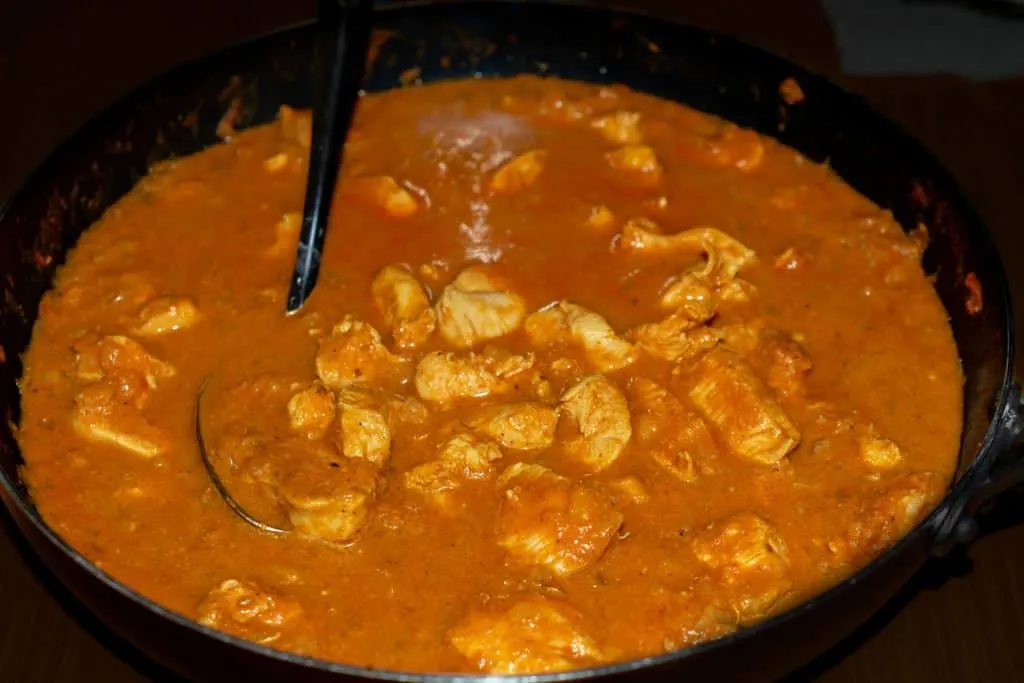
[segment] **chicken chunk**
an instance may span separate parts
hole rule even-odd
[[[649,501],[650,497],[646,487],[640,479],[633,475],[629,475],[609,482],[608,485],[617,504],[627,503],[636,505],[645,503]]]
[[[161,297],[150,302],[144,306],[139,315],[142,322],[135,330],[135,334],[142,336],[157,336],[192,327],[200,321],[202,316],[198,308],[190,299],[183,297]]]
[[[298,237],[302,223],[302,214],[298,212],[286,212],[275,224],[275,242],[264,252],[268,256],[273,257],[294,256],[297,247]]]
[[[558,306],[565,316],[571,335],[584,349],[588,359],[600,371],[609,372],[623,368],[630,364],[636,359],[638,352],[630,343],[619,337],[603,317],[583,307],[563,301]]]
[[[544,169],[546,161],[546,152],[542,150],[531,150],[507,162],[495,173],[490,182],[491,191],[504,194],[513,194],[530,187],[538,178]]]
[[[730,450],[737,456],[763,464],[776,464],[796,447],[800,439],[800,434],[761,380],[756,376],[750,366],[733,352],[719,347],[706,352],[695,364],[695,380],[688,392],[690,400],[719,432]]]
[[[473,414],[468,420],[468,424],[475,432],[488,436],[507,448],[518,450],[525,450],[545,448],[553,443],[557,420],[556,412],[548,407],[540,404],[527,402],[485,407]]]
[[[290,158],[287,152],[280,152],[265,159],[262,165],[265,171],[272,174],[281,172],[289,165]]]
[[[720,332],[716,329],[695,323],[686,312],[676,312],[659,322],[642,324],[628,334],[644,351],[655,357],[672,362],[692,359],[717,345],[721,337]]]
[[[828,563],[838,568],[845,568],[852,564],[856,565],[894,543],[913,529],[945,494],[945,480],[932,472],[915,472],[896,476],[878,491],[877,484],[872,484],[872,496],[866,496],[859,492],[847,499],[856,507],[848,511],[849,517],[853,521],[827,542]]]
[[[346,457],[366,460],[379,468],[384,466],[390,457],[392,437],[386,402],[370,392],[348,389],[341,392],[339,397],[340,425],[343,452]]]
[[[444,509],[450,507],[452,494],[461,486],[470,481],[488,478],[494,471],[493,462],[503,457],[500,448],[493,442],[467,434],[457,434],[445,442],[439,450],[438,459],[419,465],[404,474],[404,483],[407,488],[419,491],[440,507]]]
[[[762,370],[769,386],[783,398],[799,397],[805,395],[807,376],[812,368],[811,359],[804,347],[791,335],[772,329],[760,330],[757,343],[749,359],[755,367]]]
[[[857,440],[862,460],[871,467],[882,469],[890,469],[900,464],[903,458],[900,448],[893,441],[875,436],[864,436]]]
[[[425,290],[410,272],[399,266],[390,265],[381,270],[374,279],[371,288],[374,301],[378,309],[391,327],[394,342],[401,349],[414,349],[426,341],[436,328],[436,316]]]
[[[718,448],[708,427],[702,418],[687,407],[667,389],[654,381],[641,377],[633,377],[627,385],[627,390],[635,411],[634,430],[639,444],[661,467],[684,483],[696,481],[698,474],[698,463],[704,465],[706,461],[718,455]]]
[[[740,513],[728,519],[713,523],[695,536],[691,545],[698,559],[714,572],[716,580],[723,586],[731,607],[736,613],[740,624],[748,624],[763,618],[790,587],[788,551],[784,542],[775,529],[758,515],[751,513]]]
[[[262,644],[269,644],[289,639],[300,626],[304,616],[303,609],[298,602],[262,588],[253,582],[228,578],[208,593],[199,605],[197,621],[201,624]]]
[[[395,218],[407,218],[416,214],[421,207],[413,194],[390,176],[380,176],[378,177],[352,179],[348,185],[351,191],[366,202],[381,209],[385,215]]]
[[[355,537],[365,523],[371,504],[375,501],[379,478],[379,467],[368,459],[341,457],[328,459],[307,451],[297,450],[291,458],[273,465],[276,470],[270,477],[277,494],[285,505],[289,521],[300,534],[330,542],[346,542]]]
[[[587,227],[599,232],[612,231],[616,223],[616,218],[613,212],[607,207],[603,205],[599,205],[591,208],[585,223]]]
[[[449,631],[448,638],[454,647],[483,673],[519,675],[548,673],[596,665],[606,660],[595,641],[581,630],[578,617],[566,603],[548,598],[533,596],[517,601],[511,608],[501,611],[484,611],[471,614]]]
[[[128,337],[117,335],[99,337],[86,336],[73,343],[75,354],[76,378],[81,381],[91,382],[107,378],[121,386],[121,392],[132,399],[135,404],[141,408],[149,389],[155,389],[159,381],[176,375],[176,371],[173,366],[150,355],[143,345]]]
[[[732,167],[744,172],[750,172],[759,167],[762,163],[765,151],[760,135],[751,130],[741,128],[732,124],[727,124],[719,135],[711,141],[707,148],[709,161],[719,166]]]
[[[508,391],[508,385],[491,367],[484,355],[473,353],[464,355],[439,351],[426,354],[417,365],[415,377],[415,385],[420,398],[432,402],[446,404],[458,399],[469,398],[480,398]]]
[[[438,325],[441,335],[448,343],[460,349],[470,348],[482,342],[509,334],[520,326],[525,315],[525,302],[520,296],[502,289],[499,283],[478,266],[471,266],[460,273],[452,283],[445,287],[435,306]]]
[[[710,321],[718,311],[720,297],[719,292],[700,277],[700,273],[687,271],[680,276],[670,279],[663,290],[659,302],[662,308],[684,315],[690,320],[696,323],[702,323]]]
[[[287,405],[290,426],[293,430],[302,434],[312,440],[320,439],[325,436],[334,420],[336,412],[335,399],[333,393],[321,384],[317,382],[292,396]]]
[[[335,325],[329,336],[322,340],[315,360],[318,377],[325,386],[337,390],[349,385],[373,383],[394,373],[401,363],[400,359],[389,352],[382,342],[380,334],[373,326],[347,315],[342,321]]]
[[[569,442],[568,447],[592,470],[597,471],[607,468],[621,455],[632,435],[631,419],[626,399],[614,384],[602,375],[588,375],[563,393],[559,408],[560,412],[571,417],[578,427],[580,436]]]
[[[582,346],[589,361],[601,372],[610,372],[624,368],[635,361],[640,352],[632,344],[619,336],[603,317],[581,306],[564,301],[541,310],[528,317],[525,324],[526,331],[532,342],[538,345],[549,345],[571,340]]]
[[[618,111],[613,114],[597,118],[591,122],[591,126],[610,142],[622,145],[639,145],[642,141],[642,136],[639,129],[640,113],[628,111]]]
[[[653,149],[646,145],[634,144],[624,146],[605,155],[606,160],[612,169],[627,175],[633,181],[645,186],[657,185],[661,180],[663,173],[663,168]]]
[[[72,416],[72,426],[78,435],[93,441],[109,444],[146,458],[153,458],[169,451],[171,443],[162,430],[150,424],[130,399],[126,399],[121,386],[110,380],[103,380],[86,387],[76,396]]]
[[[496,525],[499,544],[515,559],[524,564],[544,566],[559,576],[568,576],[599,560],[623,522],[623,516],[608,499],[584,483],[575,483],[538,464],[516,463],[507,468],[499,478],[499,485],[503,495]]]
[[[517,354],[500,348],[488,346],[484,348],[479,355],[487,367],[499,378],[508,379],[522,375],[532,369],[536,363],[536,358],[533,353]]]
[[[722,339],[722,343],[742,355],[752,354],[757,348],[763,328],[762,322],[756,319],[722,326],[719,329]]]
[[[682,251],[698,251],[706,254],[707,262],[701,273],[702,280],[716,287],[732,280],[740,270],[756,261],[756,254],[737,240],[717,229],[708,227],[693,228],[673,234],[662,234],[657,225],[647,219],[629,220],[622,230],[621,243],[628,250],[642,253],[669,254]]]

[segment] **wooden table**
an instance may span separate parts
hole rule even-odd
[[[312,16],[313,2],[165,0],[99,0],[89,3],[61,0],[33,4],[25,0],[0,6],[0,198],[9,194],[40,158],[74,127],[124,92],[174,64],[259,33]],[[926,566],[909,586],[880,614],[838,648],[791,678],[836,683],[1024,681],[1024,493],[1007,498],[984,522],[984,534],[964,557]],[[948,77],[898,78],[848,78],[837,76],[922,138],[957,175],[996,237],[1009,268],[1016,300],[1024,303],[1024,200],[1019,186],[1024,178],[1024,78],[980,85]],[[174,681],[108,632],[80,608],[38,563],[17,535],[5,511],[0,516],[0,681],[17,683]],[[829,25],[816,0],[696,3],[650,0],[631,4],[733,34],[835,76],[839,68]]]

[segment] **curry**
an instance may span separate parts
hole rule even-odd
[[[284,316],[284,299],[296,244],[310,137],[309,114],[283,107],[277,122],[235,134],[222,145],[159,165],[82,236],[43,302],[25,365],[20,436],[31,493],[49,524],[92,562],[130,587],[193,620],[272,647],[360,666],[424,672],[532,673],[573,669],[678,649],[731,633],[797,605],[856,571],[918,523],[944,494],[955,467],[961,426],[961,372],[946,315],[919,263],[927,233],[910,233],[828,170],[766,137],[702,113],[622,88],[521,77],[444,83],[364,96],[348,143],[318,288],[300,315]],[[196,403],[205,443],[225,484],[254,516],[289,533],[265,534],[236,517],[213,488],[196,451]]]

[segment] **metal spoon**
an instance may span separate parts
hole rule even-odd
[[[315,88],[310,157],[302,224],[287,304],[287,313],[291,314],[299,310],[311,293],[317,281],[330,209],[343,153],[343,145],[349,131],[362,82],[371,33],[373,0],[320,0],[314,62]],[[217,492],[237,516],[254,527],[268,533],[283,534],[292,531],[265,523],[250,514],[230,493],[213,464],[203,436],[202,405],[208,381],[204,381],[197,395],[195,414],[196,441],[202,463]]]
[[[277,527],[263,522],[248,513],[244,508],[231,494],[220,477],[210,457],[203,434],[202,421],[202,404],[209,381],[205,379],[198,392],[195,411],[195,430],[198,449],[202,463],[217,492],[235,514],[249,524],[265,532],[276,534],[287,534],[290,530]]]
[[[312,140],[302,223],[287,303],[287,313],[291,314],[299,310],[310,295],[317,281],[330,209],[343,153],[343,145],[349,131],[362,82],[372,26],[373,0],[320,0],[314,73],[317,86],[315,94],[312,128]]]

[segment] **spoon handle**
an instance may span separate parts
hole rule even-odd
[[[315,87],[310,157],[302,224],[287,304],[287,312],[291,314],[300,309],[316,285],[330,210],[343,153],[343,146],[351,124],[362,83],[372,26],[373,0],[320,0],[314,62]]]

